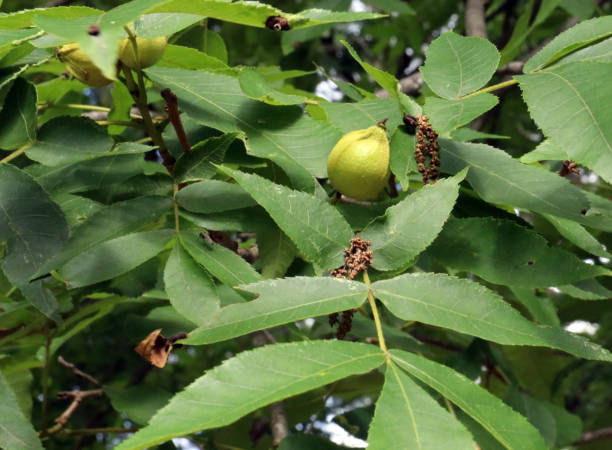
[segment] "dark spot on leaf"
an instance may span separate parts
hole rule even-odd
[[[287,19],[283,17],[279,16],[271,16],[266,19],[265,27],[274,31],[285,31],[291,29],[291,27]]]
[[[88,34],[92,36],[98,36],[100,32],[100,28],[99,25],[93,24],[88,29]]]

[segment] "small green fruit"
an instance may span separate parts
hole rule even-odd
[[[386,185],[389,177],[389,161],[390,157],[389,144],[386,134],[385,129],[377,125],[364,129],[350,132],[343,136],[336,144],[329,155],[327,165],[328,176],[334,188],[346,196],[359,200],[368,200],[376,198]]]
[[[136,41],[138,53],[138,58],[137,60],[133,45],[130,39],[123,39],[120,43],[119,59],[127,66],[133,69],[141,68],[146,68],[152,66],[162,58],[167,45],[167,37],[147,38],[142,38],[136,37]]]
[[[77,79],[85,84],[94,87],[105,86],[113,81],[105,77],[100,70],[89,57],[80,47],[77,43],[63,45],[56,53],[60,61],[64,62],[69,73],[73,75]]]

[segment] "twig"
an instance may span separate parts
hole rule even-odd
[[[94,389],[96,390],[78,391],[66,391],[60,392],[56,395],[60,399],[67,399],[72,398],[72,402],[60,416],[55,419],[55,425],[47,430],[42,430],[39,434],[41,437],[60,432],[84,399],[90,397],[96,397],[104,395],[104,391],[101,389]]]
[[[466,36],[473,36],[487,39],[487,35],[485,17],[485,6],[486,0],[467,0],[465,16],[465,20]]]
[[[58,357],[58,362],[69,369],[77,376],[79,376],[87,380],[96,386],[100,387],[102,385],[97,379],[90,375],[84,372],[77,368],[74,364],[67,361],[61,356]]]
[[[607,427],[609,428],[604,428],[583,433],[581,437],[576,441],[572,444],[575,446],[585,445],[593,442],[599,440],[609,439],[612,438],[612,427]]]
[[[166,109],[168,117],[176,132],[179,141],[185,153],[190,153],[191,148],[181,120],[178,105],[178,101],[177,96],[168,88],[161,90],[161,94],[167,104]]]
[[[48,399],[48,378],[50,359],[50,347],[52,339],[51,332],[47,331],[46,339],[45,344],[45,361],[41,378],[43,401],[42,399],[41,412],[41,428],[44,428],[46,423],[46,414]]]

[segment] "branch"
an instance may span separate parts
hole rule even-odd
[[[607,427],[609,428],[604,428],[583,433],[581,437],[576,441],[572,444],[575,446],[585,445],[593,442],[599,440],[609,439],[612,438],[612,427]]]
[[[473,36],[487,39],[486,25],[485,20],[485,6],[486,0],[467,0],[465,16],[465,20],[466,36]]]
[[[42,437],[60,432],[84,399],[90,397],[96,397],[104,395],[104,391],[101,389],[94,389],[96,390],[78,391],[64,391],[57,394],[58,399],[67,399],[72,398],[72,402],[60,416],[55,419],[56,425],[46,430],[39,431],[39,435]]]
[[[87,380],[96,386],[100,387],[102,384],[97,379],[90,375],[84,372],[77,368],[74,364],[67,361],[60,355],[58,358],[58,362],[69,369],[77,376],[79,376]]]
[[[166,109],[169,119],[175,130],[180,143],[185,153],[190,153],[191,148],[180,117],[180,113],[178,107],[178,101],[177,96],[168,88],[161,90],[161,94],[167,104]]]

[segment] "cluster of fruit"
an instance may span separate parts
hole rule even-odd
[[[134,69],[140,69],[152,66],[161,59],[165,50],[167,43],[167,37],[145,38],[135,37],[136,50],[134,47],[134,42],[128,38],[121,40],[119,46],[119,60],[125,65]],[[93,87],[105,86],[113,81],[105,76],[101,71],[94,63],[88,55],[80,48],[79,44],[72,43],[62,46],[57,52],[58,57],[66,65],[68,72],[83,83]]]

